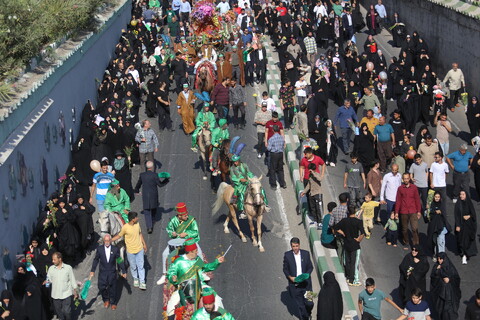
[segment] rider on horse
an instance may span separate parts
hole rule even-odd
[[[230,320],[234,320],[233,316],[224,309],[215,304],[215,299],[217,295],[215,291],[211,288],[208,287],[203,290],[202,295],[203,308],[196,311],[192,316],[191,320],[217,320],[223,319]]]
[[[187,208],[185,203],[181,202],[176,205],[177,215],[171,218],[167,226],[166,230],[168,234],[170,239],[194,239],[197,243],[200,239],[198,225],[194,217],[189,215]],[[168,245],[162,255],[163,272],[163,276],[157,282],[158,286],[165,282],[166,270],[166,261],[170,252]],[[202,257],[202,253],[200,248],[197,244],[198,253],[200,257]]]
[[[128,195],[125,190],[121,188],[118,180],[114,179],[111,183],[108,191],[106,195],[104,203],[104,207],[107,211],[114,212],[118,212],[122,217],[125,223],[128,223],[129,219],[128,218],[128,213],[130,210],[130,199]]]
[[[232,157],[233,164],[230,170],[230,177],[232,182],[234,186],[234,194],[232,198],[232,204],[236,204],[238,210],[242,215],[244,208],[244,203],[245,195],[249,182],[249,178],[253,178],[254,174],[251,172],[246,164],[240,161],[240,156],[235,154]],[[268,208],[268,203],[266,195],[264,190],[262,187],[261,191],[265,204]]]
[[[215,176],[219,173],[217,169],[218,165],[219,159],[218,159],[220,151],[219,150],[224,140],[230,139],[230,134],[228,130],[228,125],[227,120],[223,118],[219,120],[219,127],[212,129],[212,139],[213,151],[210,158],[210,170],[213,171],[213,175]]]
[[[213,130],[216,126],[216,121],[215,117],[213,113],[209,111],[210,104],[206,102],[203,107],[202,111],[199,112],[195,120],[196,128],[192,135],[192,151],[197,152],[197,137],[199,132],[204,128],[208,128],[209,130]]]

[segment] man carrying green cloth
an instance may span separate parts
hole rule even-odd
[[[202,251],[198,243],[200,239],[198,226],[197,222],[194,217],[189,215],[187,208],[185,203],[181,202],[176,205],[175,210],[177,211],[177,215],[171,218],[167,226],[166,230],[171,240],[172,239],[188,239],[193,238],[197,243],[198,255],[201,259],[203,255]],[[162,255],[162,259],[163,273],[162,277],[157,281],[157,285],[161,285],[165,282],[166,272],[166,262],[168,257],[170,253],[169,246],[167,246],[164,251]]]
[[[212,140],[213,150],[210,156],[209,163],[210,161],[210,170],[214,173],[211,173],[215,176],[220,172],[217,170],[219,161],[219,151],[223,141],[229,139],[230,139],[230,134],[228,130],[228,124],[226,119],[222,118],[219,121],[219,127],[212,129]]]
[[[216,121],[215,117],[213,113],[209,111],[210,104],[207,102],[205,102],[202,111],[199,112],[195,120],[196,129],[195,130],[192,135],[192,151],[197,152],[197,139],[198,133],[204,128],[208,128],[211,132],[216,126]]]
[[[130,210],[130,199],[128,195],[125,190],[120,187],[119,181],[115,179],[115,180],[111,182],[109,189],[106,195],[104,203],[104,207],[107,211],[112,212],[118,212],[122,217],[126,224],[128,221],[128,213]]]
[[[216,292],[211,288],[208,287],[203,290],[202,295],[202,300],[204,307],[196,311],[192,316],[191,320],[219,320],[223,319],[230,320],[235,320],[233,316],[224,309],[215,304]]]
[[[185,254],[177,258],[170,266],[168,270],[167,277],[170,283],[177,286],[177,290],[173,293],[168,302],[167,307],[167,315],[169,316],[173,315],[175,309],[179,304],[184,305],[186,296],[183,289],[189,279],[197,279],[197,285],[202,288],[206,288],[204,273],[216,270],[220,264],[224,262],[224,257],[222,256],[216,259],[211,263],[205,263],[198,255],[198,249],[194,239],[187,239],[184,246]],[[217,296],[216,298],[217,302],[221,304],[221,298]]]

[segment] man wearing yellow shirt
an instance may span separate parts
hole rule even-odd
[[[123,226],[120,232],[111,239],[113,243],[121,237],[124,237],[126,248],[127,257],[130,264],[130,268],[132,276],[134,279],[134,287],[138,287],[142,290],[146,290],[144,260],[144,255],[147,251],[147,246],[141,231],[138,221],[138,213],[131,211],[128,215],[129,222]]]
[[[371,109],[366,111],[366,116],[361,119],[360,124],[365,123],[366,123],[369,131],[374,135],[374,132],[375,126],[379,124],[379,120],[373,116],[374,114],[373,109],[372,111]]]

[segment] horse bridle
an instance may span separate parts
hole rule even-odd
[[[263,196],[261,192],[262,191],[255,193],[252,195],[252,199],[256,197],[254,196],[260,195],[260,196],[264,202]],[[248,189],[250,189],[250,186],[255,184],[259,184],[261,185],[260,181],[256,181],[258,182],[250,182],[247,188]],[[246,202],[243,204],[247,204],[253,206],[260,206],[253,203]]]
[[[205,145],[208,145],[209,142],[211,145],[211,134],[210,135],[210,140],[206,140],[205,137],[204,133],[203,135],[203,130],[207,130],[210,131],[210,134],[211,132],[211,130],[209,129],[204,127],[203,129],[202,127],[202,131],[201,138],[202,140],[203,138]]]

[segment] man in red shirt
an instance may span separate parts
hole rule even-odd
[[[286,15],[287,14],[287,10],[283,3],[284,2],[280,2],[279,6],[276,9],[279,14],[280,17],[282,17]]]
[[[268,149],[268,141],[274,134],[273,126],[276,125],[278,126],[280,130],[279,133],[285,138],[283,125],[280,120],[279,122],[279,117],[278,112],[273,111],[275,112],[272,112],[272,119],[266,122],[265,127],[265,140],[264,138],[265,146],[265,163],[267,166],[269,170],[270,168],[270,157]]]
[[[278,112],[273,111],[275,112],[272,112],[272,119],[266,122],[265,127],[265,146],[268,147],[268,140],[272,137],[274,133],[273,126],[276,125],[279,127],[281,136],[284,136],[284,131],[283,124],[279,121],[279,117]]]
[[[406,245],[410,243],[408,232],[408,224],[410,223],[413,241],[413,245],[419,245],[418,222],[421,216],[421,206],[417,186],[411,183],[411,178],[409,173],[404,173],[402,177],[403,184],[398,188],[394,210],[396,216],[399,214],[400,218],[403,240],[403,244]]]
[[[304,151],[304,156],[300,162],[300,168],[299,166],[300,176],[303,180],[304,186],[306,186],[310,175],[310,171],[308,169],[308,165],[313,162],[316,166],[316,172],[320,172],[320,167],[322,168],[321,175],[321,179],[323,179],[326,167],[324,162],[322,158],[318,156],[313,154],[313,149],[309,147],[307,147]]]
[[[229,86],[230,80],[228,77],[224,77],[222,82],[216,85],[213,90],[210,97],[212,101],[211,100],[210,104],[216,107],[217,113],[219,119],[226,119],[228,115],[228,110],[230,102],[229,99]]]

